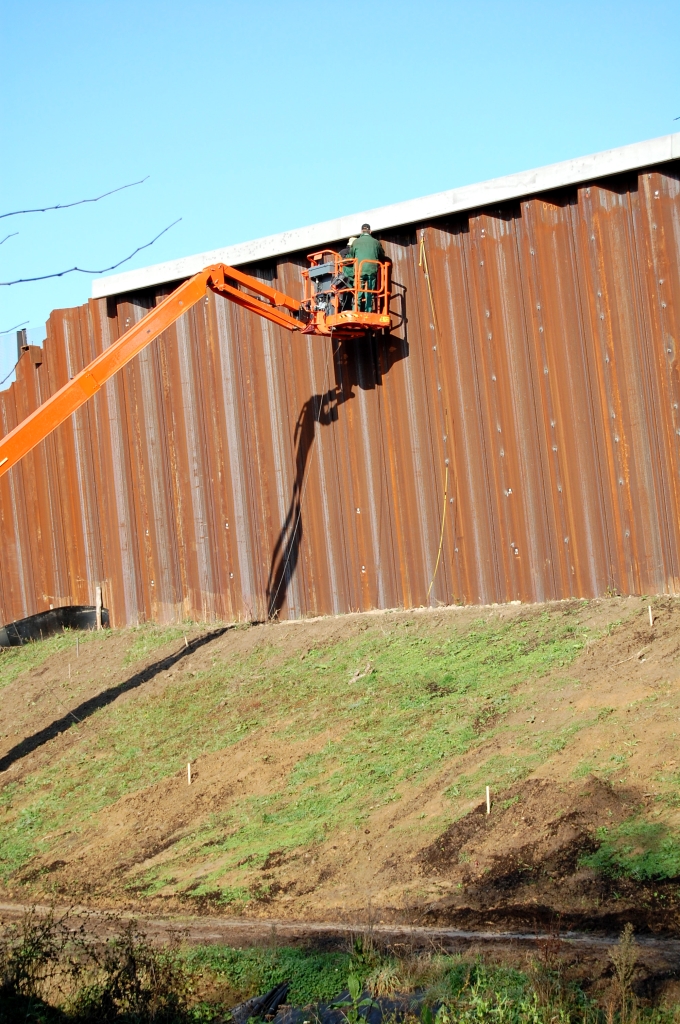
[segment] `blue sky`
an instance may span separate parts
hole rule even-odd
[[[3,219],[1,235],[20,232],[0,246],[0,281],[73,267],[102,268],[122,258],[180,216],[182,221],[125,267],[142,266],[349,213],[680,130],[680,4],[673,2],[551,2],[348,0],[323,4],[299,0],[206,4],[163,0],[12,3],[6,0],[0,11],[1,63],[2,212],[82,199],[149,175],[145,184],[75,209]],[[24,320],[39,329],[53,308],[81,304],[90,294],[91,276],[72,274],[57,280],[0,289],[0,331]],[[16,358],[15,336],[0,337],[0,380]]]

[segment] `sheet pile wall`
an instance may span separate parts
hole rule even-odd
[[[680,175],[676,164],[385,233],[385,247],[393,261],[394,309],[401,323],[390,338],[350,344],[290,334],[210,294],[106,385],[94,398],[0,481],[0,617],[4,623],[62,604],[93,604],[99,583],[113,624],[303,616],[383,607],[518,601],[680,591],[680,383],[677,364],[680,303]],[[31,348],[18,365],[16,383],[0,395],[0,430],[5,433],[140,317],[170,289],[160,288],[52,313],[44,349]],[[305,253],[249,268],[292,294],[299,294]]]

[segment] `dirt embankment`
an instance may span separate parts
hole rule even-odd
[[[198,846],[195,838],[216,817],[237,806],[255,807],[289,785],[292,773],[342,738],[344,725],[321,718],[313,734],[274,739],[266,719],[237,741],[196,757],[192,785],[188,787],[185,765],[104,805],[87,820],[46,833],[32,825],[30,855],[4,876],[4,900],[48,899],[162,914],[195,913],[315,921],[332,920],[474,928],[532,929],[554,927],[616,931],[630,919],[641,932],[669,933],[680,923],[679,889],[675,878],[604,873],[582,862],[601,845],[603,832],[637,819],[670,841],[680,823],[674,799],[680,695],[680,603],[655,599],[652,626],[640,600],[611,600],[578,605],[577,613],[590,638],[575,660],[513,686],[509,710],[481,711],[467,749],[443,757],[437,768],[399,786],[399,798],[368,807],[352,828],[343,821],[305,843],[284,845],[257,859],[245,845],[237,864],[224,872],[230,886],[201,884],[220,870],[220,858],[237,833],[233,824]],[[126,633],[80,645],[78,692],[64,690],[67,650],[20,674],[2,690],[4,735],[0,749],[5,822],[21,827],[22,808],[35,798],[34,783],[53,763],[86,758],[81,749],[85,736],[93,751],[106,707],[140,702],[140,729],[148,701],[159,700],[179,681],[192,688],[219,663],[246,659],[255,651],[278,645],[276,659],[299,657],[367,630],[384,631],[414,622],[419,633],[462,633],[481,617],[546,616],[545,608],[441,610],[435,613],[392,613],[222,631],[194,628],[126,666],[131,639]],[[492,814],[459,780],[480,779],[521,756],[523,779],[492,787]],[[241,900],[225,904],[225,892],[237,889]],[[67,728],[69,715],[82,721],[76,730]],[[631,856],[641,840],[630,840]]]
[[[624,822],[640,806],[638,789],[629,787],[617,789],[591,775],[587,780],[557,785],[550,779],[531,779],[504,792],[505,804],[487,816],[485,803],[450,827],[416,858],[424,875],[445,879],[454,890],[419,906],[422,922],[442,923],[454,920],[469,927],[542,928],[585,929],[596,928],[613,934],[629,920],[640,930],[665,930],[680,918],[677,883],[609,877],[580,865],[582,857],[598,849],[598,831],[604,824],[611,828]]]

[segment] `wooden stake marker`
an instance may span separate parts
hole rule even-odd
[[[188,785],[191,785],[192,781],[191,766],[191,762],[187,763],[187,775]]]
[[[487,784],[486,789],[486,808],[487,806],[486,812],[488,816],[491,810],[490,799],[490,788]]]

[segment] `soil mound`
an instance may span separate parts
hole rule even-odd
[[[618,824],[627,817],[638,802],[632,791],[615,791],[610,784],[591,776],[587,781],[558,786],[546,779],[530,779],[505,791],[499,805],[494,805],[492,814],[486,814],[486,803],[481,803],[467,815],[454,823],[420,854],[419,861],[429,872],[442,875],[462,873],[465,882],[494,879],[499,889],[513,887],[518,879],[529,873],[560,877],[574,872],[583,853],[595,850],[598,844],[595,838],[596,829],[606,824]]]
[[[422,920],[431,923],[500,924],[519,927],[614,930],[629,920],[641,931],[668,930],[679,921],[677,887],[675,880],[641,882],[623,878],[609,878],[581,864],[584,857],[600,848],[599,828],[614,828],[645,807],[640,793],[633,788],[617,789],[607,782],[592,776],[558,785],[547,779],[530,779],[507,790],[489,816],[484,802],[453,824],[419,854],[417,860],[423,875],[435,875],[455,882],[460,893],[421,907]],[[659,907],[659,890],[662,890],[663,908]]]

